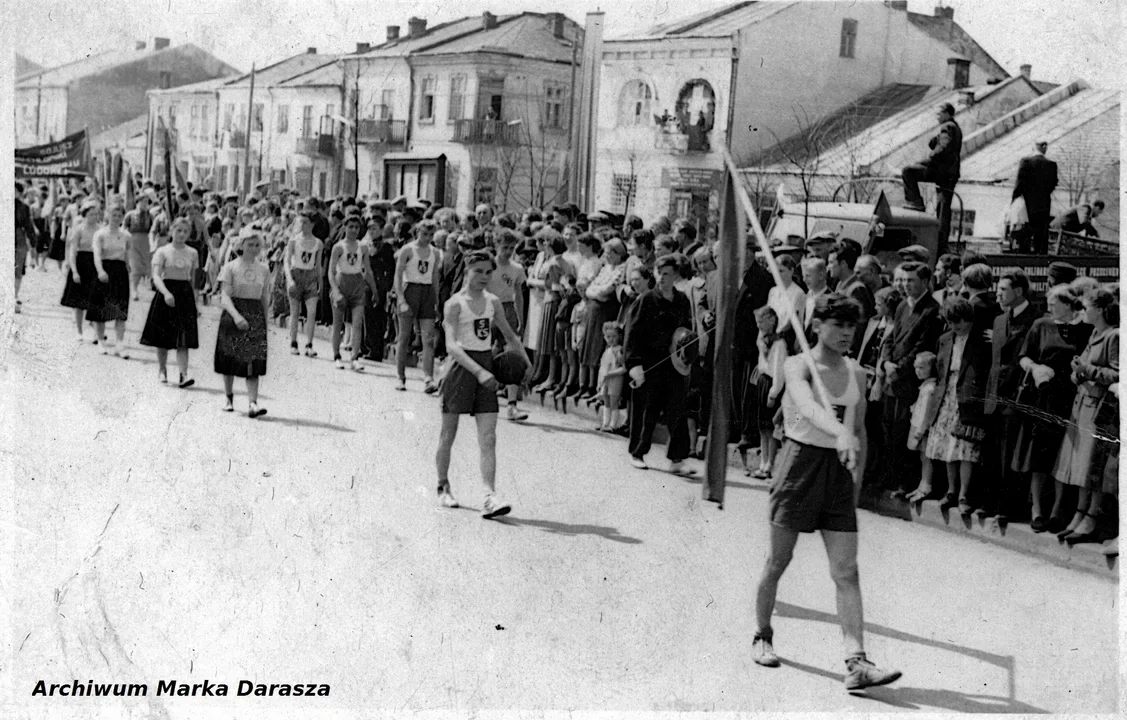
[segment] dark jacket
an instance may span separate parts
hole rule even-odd
[[[991,347],[981,340],[975,338],[973,331],[969,336],[963,351],[960,368],[956,380],[956,395],[958,403],[959,419],[963,424],[981,426],[983,422],[983,397],[990,369]],[[948,331],[941,336],[938,343],[936,363],[938,375],[935,396],[940,401],[933,404],[932,413],[937,414],[948,387],[950,369],[952,364],[955,335],[953,331]],[[932,416],[923,426],[928,427],[936,419]]]
[[[908,401],[914,401],[917,395],[920,382],[915,373],[913,366],[916,355],[925,351],[934,351],[943,328],[939,313],[939,305],[929,293],[925,293],[912,309],[907,301],[902,302],[896,311],[893,327],[882,348],[881,363],[892,362],[897,366],[895,375],[885,380],[885,395],[892,396]]]
[[[1028,213],[1049,212],[1051,205],[1051,194],[1058,184],[1057,164],[1039,153],[1020,159],[1018,171],[1012,198],[1023,197]]]
[[[750,362],[758,356],[756,343],[758,332],[754,312],[767,304],[769,291],[774,285],[773,277],[765,266],[765,261],[755,257],[749,262],[742,281],[738,298],[736,302],[733,347],[736,356]]]
[[[679,327],[692,328],[692,314],[690,302],[685,294],[674,288],[672,300],[667,300],[655,289],[644,292],[630,307],[626,316],[624,351],[624,364],[627,369],[640,365],[647,372],[669,356],[674,332]],[[671,363],[665,362],[658,367],[672,369]]]
[[[1002,311],[993,292],[986,291],[971,296],[969,300],[973,310],[974,315],[972,331],[972,336],[977,340],[989,344],[987,337],[988,331],[993,329],[995,319]]]
[[[948,120],[941,125],[938,134],[929,141],[930,155],[923,164],[934,174],[953,183],[961,176],[961,156],[962,130],[954,120]]]
[[[869,318],[875,314],[875,296],[864,283],[854,274],[842,280],[836,292],[856,300],[860,303],[862,310],[860,321],[855,332],[853,345],[849,356],[859,357],[865,328]]]
[[[986,388],[986,397],[984,411],[987,415],[993,414],[998,406],[998,398],[1015,399],[1024,371],[1017,365],[1026,336],[1033,322],[1040,316],[1030,304],[1017,318],[1012,318],[1012,311],[1006,310],[994,319],[990,371]],[[1013,414],[1012,406],[1003,404],[1003,414]]]

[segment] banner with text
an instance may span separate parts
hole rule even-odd
[[[78,177],[90,175],[91,167],[87,132],[83,130],[54,143],[18,149],[15,150],[15,178],[52,177]]]

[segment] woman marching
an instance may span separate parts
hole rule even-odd
[[[249,229],[241,239],[235,260],[226,264],[220,272],[223,311],[218,330],[214,362],[215,372],[223,375],[226,398],[225,412],[233,412],[233,388],[235,376],[245,377],[249,402],[248,417],[253,418],[266,414],[266,409],[257,407],[259,377],[265,374],[267,363],[267,329],[266,314],[270,290],[268,268],[257,260],[264,244],[260,231]]]
[[[117,357],[129,358],[124,346],[125,327],[130,299],[129,271],[127,264],[131,235],[121,226],[125,215],[123,206],[114,205],[109,208],[107,215],[108,223],[94,234],[92,241],[92,253],[97,277],[91,288],[86,316],[88,320],[94,322],[96,338],[105,338],[105,323],[113,320],[116,344],[103,343],[103,354],[112,354]]]
[[[179,388],[189,388],[195,380],[188,378],[189,350],[198,348],[197,311],[192,281],[199,266],[199,256],[196,250],[186,245],[190,232],[190,222],[185,218],[178,218],[171,227],[172,242],[158,249],[153,255],[151,276],[157,292],[152,301],[140,341],[142,345],[157,347],[158,369],[160,383],[167,383],[167,360],[169,350],[175,350],[179,374]]]
[[[63,294],[60,302],[63,306],[73,308],[78,342],[83,341],[83,326],[84,316],[88,308],[92,284],[97,282],[96,272],[93,256],[93,239],[100,227],[102,218],[102,210],[96,201],[91,200],[84,203],[80,211],[83,220],[71,230],[67,238],[65,256],[68,272]],[[93,343],[97,344],[100,336],[95,336]]]

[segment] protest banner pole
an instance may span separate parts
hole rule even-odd
[[[250,141],[252,124],[254,113],[254,103],[253,105],[256,69],[253,63],[250,78],[250,83],[248,103],[248,109],[246,129],[244,144],[243,181],[245,190],[244,197],[249,197],[251,190],[250,167]]]

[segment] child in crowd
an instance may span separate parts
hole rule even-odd
[[[557,400],[563,399],[578,389],[579,370],[577,354],[574,347],[574,311],[581,299],[577,286],[576,274],[570,268],[560,279],[560,299],[556,319],[556,354],[560,370],[560,379],[558,387],[554,395]]]
[[[617,322],[608,321],[603,324],[602,332],[607,345],[601,358],[598,377],[599,391],[603,401],[602,414],[602,423],[598,431],[611,432],[620,429],[623,423],[619,416],[619,406],[624,380],[625,371],[622,343],[622,328]]]
[[[769,478],[777,450],[775,417],[780,407],[779,403],[785,384],[783,368],[788,353],[786,343],[778,333],[778,314],[768,305],[756,310],[755,317],[758,328],[758,364],[751,377],[751,382],[757,389],[760,444],[760,466],[753,474],[749,468],[744,472],[759,479]]]
[[[919,450],[921,463],[921,479],[917,488],[906,497],[909,502],[920,503],[932,492],[932,463],[925,453],[927,435],[929,427],[935,419],[936,406],[939,398],[934,394],[937,386],[936,369],[936,354],[932,352],[923,352],[916,355],[913,366],[917,377],[922,381],[917,398],[911,409],[911,422],[908,444],[908,450]]]

